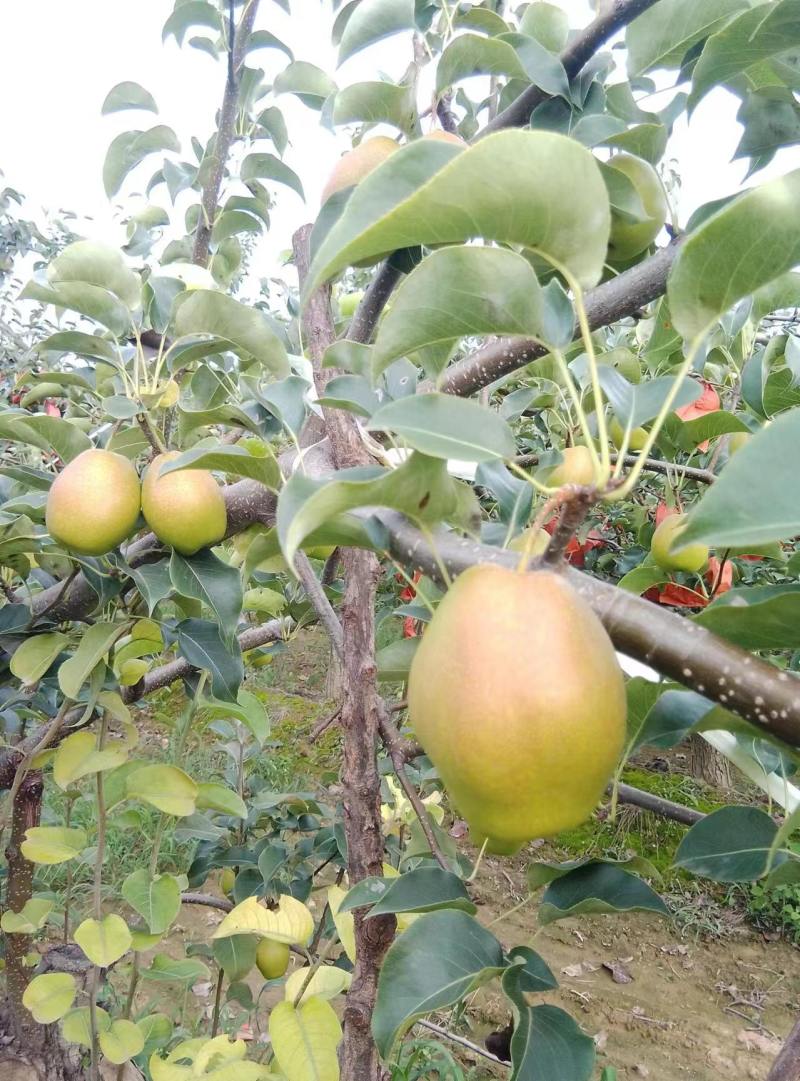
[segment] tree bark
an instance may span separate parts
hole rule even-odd
[[[800,1020],[798,1020],[789,1035],[782,1050],[774,1062],[766,1081],[800,1081]]]
[[[381,564],[372,552],[348,548],[342,550],[345,585],[341,616],[343,635],[343,700],[340,724],[343,734],[344,825],[347,842],[347,869],[351,887],[366,876],[381,875],[384,849],[380,811],[380,778],[377,765],[377,751],[380,702],[377,689],[374,635],[375,596]],[[371,1030],[371,1020],[376,1000],[378,977],[385,954],[393,938],[396,925],[393,915],[366,919],[360,910],[355,911],[356,965],[344,1012],[341,1074],[343,1081],[380,1081],[381,1069]],[[322,287],[309,299],[304,316],[305,341],[313,363],[317,391],[321,396],[328,381],[342,372],[321,368],[322,357],[334,338],[329,286]],[[325,410],[326,428],[335,465],[339,469],[372,463],[353,416],[341,410]],[[299,229],[292,240],[301,287],[308,274],[310,225]]]
[[[699,735],[691,735],[688,741],[687,748],[687,764],[690,775],[717,789],[728,790],[732,787],[732,774],[729,760]]]

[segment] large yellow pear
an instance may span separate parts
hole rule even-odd
[[[256,964],[262,976],[268,980],[280,978],[287,970],[290,958],[290,948],[288,944],[266,938],[262,938],[257,948],[256,955]]]
[[[521,574],[504,567],[483,563],[464,572],[445,595],[426,631],[412,662],[408,688],[409,718],[418,739],[433,762],[459,813],[468,821],[476,845],[486,840],[489,851],[510,854],[531,839],[553,835],[582,823],[596,807],[619,759],[625,734],[626,700],[623,676],[613,646],[597,616],[559,573],[544,571]]]
[[[686,516],[681,514],[668,515],[656,528],[651,539],[651,553],[656,564],[663,569],[673,571],[698,572],[704,569],[708,561],[709,553],[708,547],[699,543],[690,544],[676,552],[672,550],[679,542],[680,535],[686,527]]]
[[[398,144],[386,136],[377,136],[364,141],[341,157],[333,169],[322,192],[321,203],[323,204],[336,192],[356,185],[398,149]]]
[[[551,487],[561,487],[568,484],[577,485],[591,485],[594,481],[594,465],[589,448],[584,445],[573,446],[562,450],[563,461],[554,468],[547,478],[547,485]]]
[[[100,555],[108,552],[132,534],[138,519],[141,501],[141,486],[135,468],[127,458],[107,450],[91,449],[83,452],[70,462],[51,485],[46,504],[46,528],[56,541],[74,552],[87,555]]]
[[[617,154],[610,159],[608,166],[621,172],[630,180],[639,196],[647,217],[641,221],[627,221],[613,211],[608,253],[610,262],[614,263],[629,260],[643,252],[654,241],[664,225],[668,212],[668,205],[663,185],[655,169],[647,162],[640,158],[625,154]]]
[[[160,477],[161,466],[180,456],[180,452],[174,451],[158,455],[148,468],[142,486],[142,509],[146,522],[159,539],[183,555],[193,555],[202,548],[218,543],[224,538],[227,526],[226,508],[222,491],[210,471],[204,470],[180,470]]]

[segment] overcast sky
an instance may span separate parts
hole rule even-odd
[[[102,163],[110,140],[120,131],[163,123],[173,126],[184,147],[184,157],[193,160],[188,138],[194,134],[205,141],[211,132],[224,85],[224,65],[189,46],[179,49],[172,38],[162,46],[160,29],[173,7],[172,0],[31,0],[15,3],[3,3],[3,34],[0,43],[0,89],[4,106],[0,137],[0,165],[6,182],[24,192],[35,206],[70,209],[94,218],[86,232],[107,239],[122,239],[114,223],[118,210],[109,204],[102,189]],[[739,189],[746,170],[745,163],[729,163],[739,139],[735,100],[722,90],[708,95],[689,123],[680,121],[667,153],[678,160],[682,183],[679,219],[684,222],[697,205]],[[262,0],[258,23],[290,44],[297,59],[312,61],[332,74],[340,87],[382,73],[397,79],[407,67],[410,53],[408,35],[401,35],[368,49],[335,71],[335,52],[330,43],[330,0],[291,0],[291,19],[269,0]],[[292,142],[284,158],[303,178],[308,203],[287,189],[278,189],[271,234],[254,269],[259,275],[271,272],[275,253],[288,246],[290,235],[300,223],[315,218],[324,178],[348,140],[344,131],[335,136],[319,126],[319,116],[288,95],[278,100],[288,119]],[[160,117],[140,111],[101,117],[102,100],[113,85],[127,79],[139,82],[155,95]],[[775,162],[748,182],[753,185],[800,165],[797,148],[783,152]],[[132,175],[122,191],[123,200],[132,191],[141,191],[159,163],[157,154]],[[559,0],[575,26],[584,25],[592,17],[588,0]],[[261,50],[255,56],[270,78],[287,64],[282,52]],[[155,189],[153,201],[165,203],[166,188]],[[662,97],[653,101],[656,108],[669,99]]]

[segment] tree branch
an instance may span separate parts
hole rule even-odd
[[[658,0],[611,0],[608,10],[597,16],[584,30],[580,32],[559,56],[570,80],[574,79],[585,65],[611,37],[645,11],[655,4]],[[482,129],[477,138],[505,128],[525,126],[529,123],[532,112],[538,105],[552,97],[536,86],[530,86]]]
[[[678,252],[679,241],[674,241],[647,259],[587,293],[584,299],[590,328],[597,329],[629,316],[665,292],[668,275]],[[550,350],[531,339],[517,338],[501,338],[452,365],[446,370],[439,389],[445,392],[460,395],[469,395],[483,387],[547,354]]]
[[[717,478],[715,474],[709,470],[653,458],[646,458],[643,468],[647,471],[667,476],[675,474],[706,484],[713,484]],[[515,458],[516,465],[524,466],[535,466],[539,462],[541,455],[534,453],[521,455]],[[632,466],[638,461],[639,455],[631,453],[624,455],[624,461],[627,466]],[[613,450],[610,455],[611,462],[616,462],[619,456]]]
[[[260,0],[247,0],[233,39],[229,44],[229,63],[224,94],[216,133],[213,137],[213,148],[207,168],[207,180],[201,195],[201,212],[195,235],[192,262],[204,267],[208,265],[210,240],[226,164],[233,140],[238,103],[239,77],[247,43],[253,28]]]
[[[800,1019],[789,1033],[783,1048],[775,1060],[765,1081],[800,1081]]]
[[[393,291],[404,274],[391,263],[390,258],[381,263],[356,310],[345,336],[348,340],[360,343],[369,343],[380,316]]]
[[[760,730],[794,747],[800,747],[800,681],[792,674],[785,672],[719,637],[702,626],[600,580],[566,566],[560,572],[597,613],[618,650],[649,665],[664,676],[676,680],[737,714]],[[436,554],[423,536],[400,513],[383,511],[378,515],[386,530],[385,543],[390,555],[408,569],[418,569],[443,585],[442,563],[452,577],[478,562],[490,562],[516,568],[519,554],[486,546],[441,532],[435,536]]]
[[[674,802],[626,784],[620,783],[617,787],[617,794],[618,802],[636,806],[662,817],[690,826],[707,816],[698,810]]]

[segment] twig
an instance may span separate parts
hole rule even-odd
[[[617,798],[619,802],[639,807],[662,817],[690,826],[705,818],[705,814],[695,809],[674,802],[621,782],[617,787]],[[609,794],[612,786],[609,786]]]
[[[152,449],[153,455],[157,456],[163,453],[165,449],[146,414],[140,413],[135,417],[140,428]]]
[[[405,769],[406,763],[405,750],[401,736],[389,718],[384,705],[379,711],[379,730],[390,757],[399,782],[414,810],[432,853],[438,864],[446,871],[451,870],[441,850],[431,827],[427,812],[417,790],[408,777]]]
[[[309,740],[312,742],[316,740],[321,736],[337,721],[341,714],[341,704],[336,709],[314,727],[309,735]]]
[[[5,829],[9,819],[9,813],[12,809],[18,793],[33,761],[41,751],[47,748],[57,735],[73,703],[71,699],[65,699],[50,724],[42,735],[17,766],[13,782],[11,786],[5,812],[0,820],[0,828]]]
[[[569,78],[573,79],[601,47],[621,29],[657,2],[657,0],[612,0],[607,10],[601,14],[575,38],[561,54],[560,58]],[[528,125],[532,111],[551,96],[536,86],[530,86],[481,130],[478,138],[505,128]]]
[[[312,606],[320,621],[330,638],[334,649],[340,659],[343,657],[343,633],[341,624],[320,583],[315,574],[306,554],[299,550],[294,556],[294,569]]]
[[[80,569],[76,566],[70,572],[57,592],[49,604],[44,608],[31,617],[26,629],[30,628],[34,623],[41,620],[64,600],[70,586],[77,576]]]
[[[497,1064],[509,1068],[509,1064],[478,1045],[463,1037],[453,1033],[429,1021],[422,1019],[418,1019],[415,1024],[431,1031],[442,1037],[460,1045],[464,1047],[472,1052]]]
[[[216,897],[212,895],[200,893],[187,892],[181,894],[181,902],[185,904],[190,904],[204,906],[216,909],[228,913],[234,908],[234,904],[230,900]]]
[[[542,558],[543,565],[551,567],[559,565],[563,558],[564,551],[600,493],[590,487],[577,487],[564,498],[559,519]]]

